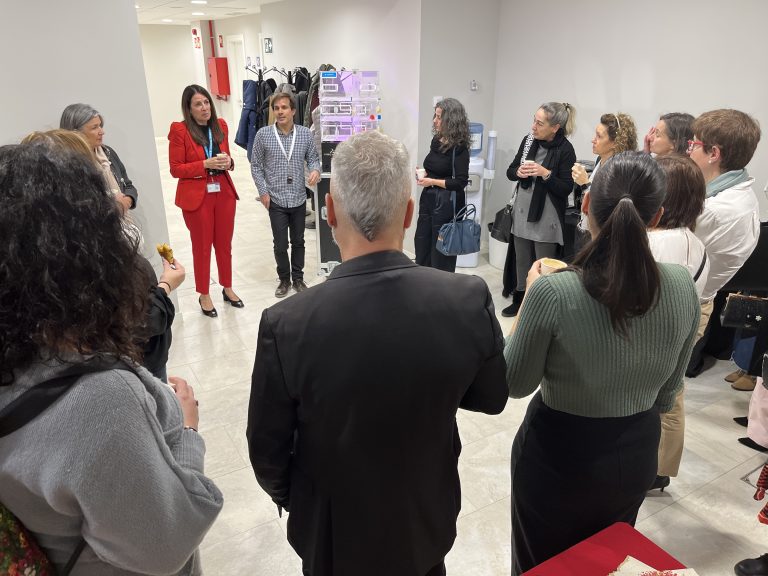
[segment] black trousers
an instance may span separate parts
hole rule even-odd
[[[456,262],[456,256],[447,256],[439,252],[436,248],[436,243],[439,230],[442,225],[451,221],[454,216],[454,209],[451,199],[451,192],[438,187],[430,187],[423,190],[420,197],[417,224],[414,240],[417,264],[451,272],[455,272]],[[456,211],[460,210],[465,204],[465,192],[456,192]]]
[[[446,576],[446,568],[443,560],[441,562],[428,571],[424,576]],[[305,569],[302,570],[304,576],[311,576],[311,574]]]
[[[425,576],[446,576],[446,568],[444,562],[440,562],[440,563],[431,569]]]
[[[269,214],[273,237],[274,253],[277,266],[277,273],[280,281],[303,280],[303,271],[305,260],[305,247],[304,238],[306,201],[297,207],[285,208],[280,206],[271,199],[269,209]],[[290,236],[291,253],[290,260],[288,256],[289,234]]]
[[[635,523],[638,511],[656,475],[660,425],[659,411],[655,408],[627,417],[593,418],[578,416],[551,409],[545,405],[539,392],[531,400],[524,420],[513,442],[511,467],[512,475],[512,574],[519,575],[616,522]]]

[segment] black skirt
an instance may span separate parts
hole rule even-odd
[[[660,431],[659,409],[655,408],[630,416],[609,418],[589,418],[562,412],[546,407],[539,391],[530,402],[526,415],[513,443],[511,464],[512,574],[517,576],[616,522],[627,522],[633,526],[646,493],[655,479]]]

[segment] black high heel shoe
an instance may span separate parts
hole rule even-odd
[[[651,490],[660,489],[661,492],[664,492],[664,488],[670,485],[670,476],[659,476],[657,475],[649,491]]]
[[[201,295],[198,300],[202,313],[205,315],[209,317],[214,318],[218,316],[217,312],[214,306],[211,310],[207,310],[203,308],[201,301]]]
[[[241,300],[243,299],[233,300],[228,297],[224,289],[222,291],[222,295],[225,302],[229,303],[232,307],[239,308],[243,308],[245,303]]]

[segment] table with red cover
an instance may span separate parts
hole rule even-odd
[[[657,570],[669,570],[686,568],[685,566],[628,524],[619,522],[599,532],[526,572],[522,576],[605,576],[614,571],[629,555]]]

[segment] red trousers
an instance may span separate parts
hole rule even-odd
[[[215,248],[219,284],[226,288],[232,287],[232,265],[231,248],[236,208],[236,195],[226,178],[216,177],[216,181],[220,183],[221,191],[216,193],[207,193],[201,207],[194,211],[183,211],[184,220],[191,236],[196,293],[209,294],[210,276],[211,248]]]

